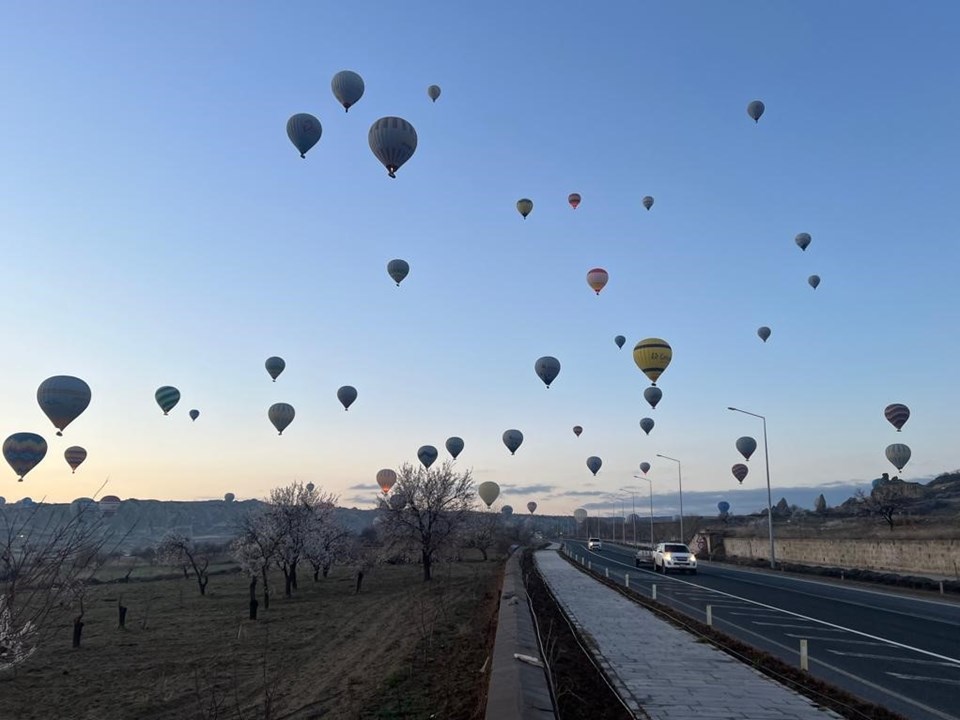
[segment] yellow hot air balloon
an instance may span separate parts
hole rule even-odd
[[[654,386],[657,380],[670,363],[672,358],[672,348],[666,341],[658,338],[646,338],[635,345],[633,355],[635,362],[642,372],[650,379]]]

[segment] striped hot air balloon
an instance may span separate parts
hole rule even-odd
[[[24,476],[38,464],[44,458],[47,451],[47,443],[43,437],[34,433],[26,432],[11,434],[4,442],[2,448],[3,456],[19,477],[19,481],[23,481]]]
[[[121,504],[121,500],[118,496],[112,495],[108,495],[101,498],[99,502],[97,503],[102,514],[107,517],[112,517],[119,509]]]
[[[378,485],[384,495],[388,494],[390,490],[395,484],[397,479],[397,475],[395,471],[391,469],[382,469],[377,472],[376,479]]]
[[[902,428],[910,417],[910,410],[906,405],[899,403],[888,404],[884,410],[884,416],[896,429],[899,433]]]
[[[273,404],[268,410],[268,418],[277,430],[279,435],[282,435],[283,431],[290,425],[295,417],[295,410],[292,405],[283,402]]]
[[[640,463],[639,468],[642,471],[645,476],[651,468],[651,466],[649,462],[644,461]]]
[[[652,385],[656,385],[657,380],[670,363],[672,359],[672,348],[666,341],[659,338],[646,338],[636,344],[633,353],[633,357],[637,366],[651,381]]]
[[[331,89],[338,102],[344,107],[346,112],[361,99],[365,90],[365,85],[361,76],[357,73],[350,70],[343,70],[336,73],[331,80]]]
[[[903,467],[907,464],[911,457],[911,450],[907,445],[900,443],[896,443],[888,446],[885,450],[886,459],[896,467],[898,471],[902,471]]]
[[[413,126],[403,118],[388,116],[379,119],[372,124],[368,133],[368,144],[373,153],[387,169],[389,177],[395,178],[398,170],[403,165],[414,155],[418,142],[417,134]]]
[[[748,472],[748,467],[742,463],[738,463],[733,465],[731,469],[732,473],[741,485],[743,481],[747,476]]]
[[[602,268],[594,268],[587,272],[587,283],[595,292],[598,296],[608,282],[609,276],[606,270]]]
[[[289,138],[300,154],[300,158],[305,158],[306,153],[318,142],[322,135],[322,126],[318,118],[308,113],[298,113],[291,116],[288,120],[286,130]]]
[[[568,202],[573,209],[577,209],[581,201],[581,195],[578,193],[571,193],[568,197]]]
[[[66,461],[71,468],[73,472],[83,463],[87,456],[87,452],[83,447],[77,446],[70,446],[64,452],[64,456]]]
[[[42,410],[57,429],[57,435],[61,436],[63,430],[87,408],[91,400],[91,389],[85,381],[76,377],[63,375],[50,377],[41,383],[37,391],[37,400]]]
[[[181,397],[180,392],[177,388],[170,386],[162,386],[155,391],[155,400],[162,410],[164,415],[168,415],[169,411],[173,409],[178,403]]]

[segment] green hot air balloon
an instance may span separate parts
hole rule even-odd
[[[373,153],[387,169],[389,177],[395,178],[397,170],[412,157],[416,150],[418,142],[417,134],[413,126],[403,118],[388,116],[379,119],[373,123],[368,132],[368,144]]]
[[[62,431],[87,408],[91,400],[91,390],[88,384],[80,378],[65,375],[51,377],[43,381],[37,389],[37,400],[42,410],[57,429],[57,435],[62,437]]]
[[[408,274],[410,269],[408,263],[401,259],[393,259],[387,263],[387,271],[389,275],[395,282],[398,288]]]
[[[516,451],[521,445],[524,438],[522,432],[516,429],[509,429],[503,433],[502,439],[504,444],[513,456]]]
[[[170,386],[162,386],[155,391],[155,400],[162,410],[164,415],[168,415],[169,411],[173,409],[178,403],[181,397],[180,392],[177,388]]]
[[[283,402],[273,404],[268,410],[268,418],[277,430],[279,435],[282,435],[283,431],[291,424],[295,416],[295,410],[292,405]]]
[[[320,140],[322,133],[322,127],[320,121],[313,115],[306,113],[297,113],[288,119],[286,129],[289,138],[299,152],[301,158],[305,158],[306,153]]]
[[[275,383],[277,377],[285,370],[285,362],[282,357],[272,356],[265,361],[265,368]]]
[[[478,495],[488,508],[490,508],[500,494],[500,486],[495,482],[487,481],[479,484],[477,491]]]
[[[331,89],[338,102],[344,107],[346,112],[361,99],[365,90],[365,85],[363,79],[358,73],[348,70],[343,70],[336,73],[331,80]]]
[[[4,442],[2,448],[3,456],[22,482],[24,477],[28,473],[44,458],[47,451],[47,443],[43,437],[34,433],[26,432],[11,434]]]

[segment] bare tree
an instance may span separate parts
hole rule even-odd
[[[168,533],[161,541],[157,548],[157,554],[165,564],[176,565],[178,564],[193,570],[198,586],[201,595],[205,595],[206,588],[209,581],[208,571],[209,565],[209,557],[189,538],[178,533]]]
[[[269,609],[270,596],[269,575],[269,566],[273,558],[280,539],[266,509],[262,508],[244,515],[239,522],[238,534],[232,544],[233,555],[250,578],[251,606],[251,619],[255,619],[256,611],[254,607],[257,577],[261,578],[262,594],[264,609]]]
[[[333,564],[339,560],[349,555],[351,550],[350,533],[338,522],[331,516],[326,522],[319,523],[314,532],[310,533],[304,547],[304,558],[311,563],[313,570],[313,578],[315,582],[319,581],[320,574],[327,577]]]
[[[424,581],[431,581],[433,562],[439,550],[453,540],[465,521],[474,499],[473,480],[469,470],[461,473],[455,472],[453,464],[447,461],[430,469],[404,464],[400,469],[390,499],[380,498],[379,505],[382,531],[389,537],[401,541],[412,540],[419,546]]]
[[[488,550],[495,546],[503,530],[502,515],[498,512],[480,512],[471,513],[467,518],[462,532],[465,546],[479,550],[482,554],[484,562],[488,560]]]

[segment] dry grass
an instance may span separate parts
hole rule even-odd
[[[469,718],[484,701],[486,677],[478,672],[488,648],[502,562],[467,561],[438,567],[433,583],[420,582],[420,568],[383,566],[366,577],[362,594],[354,596],[354,576],[350,568],[334,568],[330,577],[317,583],[305,572],[294,598],[283,598],[280,578],[274,579],[271,607],[255,622],[247,620],[248,580],[238,573],[213,576],[205,598],[192,580],[172,579],[93,586],[89,592],[82,648],[72,651],[69,617],[45,646],[15,674],[0,675],[1,720],[141,720],[325,718],[421,718],[450,702],[440,694],[445,687],[462,700],[455,712],[439,716]],[[117,629],[117,601],[129,607],[125,630]],[[396,688],[402,688],[409,701],[397,714]]]

